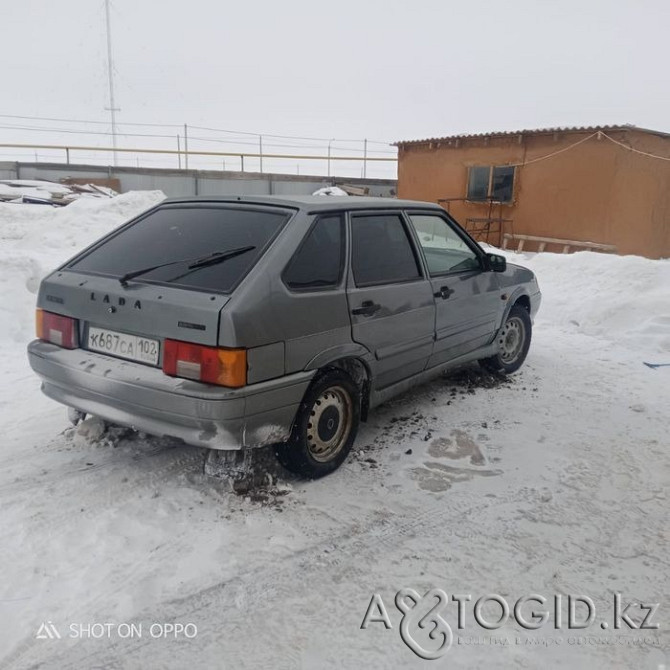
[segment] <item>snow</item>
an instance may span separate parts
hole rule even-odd
[[[551,313],[544,309],[539,313],[540,324],[547,322],[568,332],[583,333],[653,354],[658,352],[670,354],[670,261],[656,261],[636,256],[614,256],[585,251],[567,255],[548,254],[507,254],[511,258],[533,270],[540,278],[544,298],[551,307]]]
[[[324,187],[317,190],[311,195],[320,196],[348,196],[348,193],[339,187],[335,186],[330,186],[328,187]]]
[[[464,631],[457,631],[453,602],[445,612],[455,638],[440,667],[656,668],[668,659],[669,538],[667,529],[669,477],[668,402],[670,368],[649,369],[642,362],[670,362],[670,262],[581,252],[573,255],[504,253],[537,273],[544,297],[527,363],[519,373],[502,382],[469,370],[415,389],[373,411],[359,433],[354,452],[338,472],[314,483],[287,478],[269,495],[231,493],[220,480],[203,475],[206,451],[116,428],[107,431],[95,418],[69,428],[65,409],[44,397],[25,357],[25,344],[32,338],[35,295],[41,276],[101,235],[163,198],[160,192],[126,194],[110,200],[80,200],[62,209],[0,205],[0,354],[5,362],[0,394],[3,464],[0,475],[0,668],[164,667],[408,668],[426,666],[401,640],[394,595],[400,588],[471,595]],[[472,605],[481,596],[496,593],[512,604],[526,594],[591,596],[599,610],[589,630],[525,630],[511,620],[492,632],[474,625]],[[603,630],[616,591],[627,601],[659,604],[657,631]],[[361,624],[373,593],[381,595],[394,629]],[[196,637],[149,637],[151,623],[196,624]],[[114,633],[96,638],[70,635],[93,623],[110,623]],[[119,636],[118,624],[142,624],[143,638]],[[41,623],[52,622],[62,639],[36,639]],[[491,643],[491,636],[508,640],[506,645]]]
[[[3,297],[0,307],[0,342],[25,343],[33,331],[35,300],[41,277],[70,258],[77,252],[134,215],[161,201],[166,196],[160,191],[131,192],[109,199],[82,198],[63,208],[17,206],[10,203],[0,203],[0,264],[0,293]]]

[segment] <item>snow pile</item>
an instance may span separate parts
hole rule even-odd
[[[637,256],[620,256],[585,251],[567,255],[550,253],[522,254],[504,252],[509,261],[528,267],[536,273],[543,295],[543,304],[538,315],[537,327],[546,325],[618,342],[637,349],[641,352],[670,352],[670,260],[652,260]]]
[[[118,195],[115,191],[109,188],[92,184],[74,184],[70,185],[41,180],[0,180],[0,201],[6,201],[15,204],[35,204],[63,206],[81,198],[110,198]]]
[[[327,187],[321,188],[311,194],[317,196],[348,196],[347,192],[341,188],[336,186],[331,186]]]
[[[164,194],[159,191],[129,192],[111,199],[80,199],[64,208],[38,207],[21,207],[8,203],[0,203],[0,292],[3,298],[0,308],[0,344],[8,341],[18,343],[26,342],[33,336],[35,299],[41,278],[100,237],[129,219],[164,199]]]

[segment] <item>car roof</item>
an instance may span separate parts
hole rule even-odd
[[[284,196],[280,195],[262,196],[230,195],[226,196],[212,195],[171,198],[167,199],[162,203],[200,203],[204,202],[225,203],[247,203],[251,204],[288,207],[311,211],[322,211],[368,209],[375,208],[379,209],[421,207],[444,211],[438,204],[428,202],[382,197],[333,196]]]

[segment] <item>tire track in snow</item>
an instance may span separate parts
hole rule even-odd
[[[219,613],[226,610],[226,601],[234,600],[238,606],[237,615],[240,625],[248,627],[248,610],[261,607],[271,599],[289,599],[293,596],[292,579],[300,573],[302,583],[321,580],[324,574],[346,565],[350,579],[363,576],[367,565],[374,564],[378,551],[387,548],[397,549],[419,534],[429,534],[451,524],[464,522],[470,515],[479,514],[499,505],[518,502],[526,497],[515,492],[484,503],[474,494],[447,507],[443,501],[416,512],[390,518],[381,524],[378,519],[370,520],[353,532],[351,526],[338,535],[286,556],[273,560],[271,564],[251,565],[235,577],[187,596],[169,601],[159,606],[151,614],[133,618],[134,623],[153,621],[169,622],[198,620],[198,639],[211,638],[222,633],[217,616],[208,616],[208,612]],[[100,640],[100,648],[92,651],[79,647],[49,658],[47,667],[78,670],[82,667],[115,667],[114,659],[124,659],[119,667],[125,667],[130,655],[140,651],[154,640],[147,639],[110,639]],[[10,667],[38,667],[47,660],[43,655],[44,647],[29,638],[6,660]],[[228,659],[231,667],[244,667],[245,659]],[[226,620],[226,626],[235,626],[235,618]]]

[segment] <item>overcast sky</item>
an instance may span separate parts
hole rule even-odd
[[[257,133],[393,141],[468,132],[588,124],[629,123],[670,132],[670,2],[666,0],[561,0],[450,2],[443,0],[344,1],[335,3],[289,0],[270,2],[203,0],[112,0],[112,28],[119,129],[133,132],[124,122],[183,123]],[[104,5],[103,0],[22,0],[4,14],[0,29],[5,65],[0,114],[108,121]],[[55,132],[0,129],[4,141],[65,142]],[[0,117],[1,126],[91,129],[90,125],[34,122]],[[106,139],[71,134],[67,142],[102,145]],[[139,138],[121,138],[118,145],[138,144]],[[176,134],[178,129],[156,129],[156,133]]]

